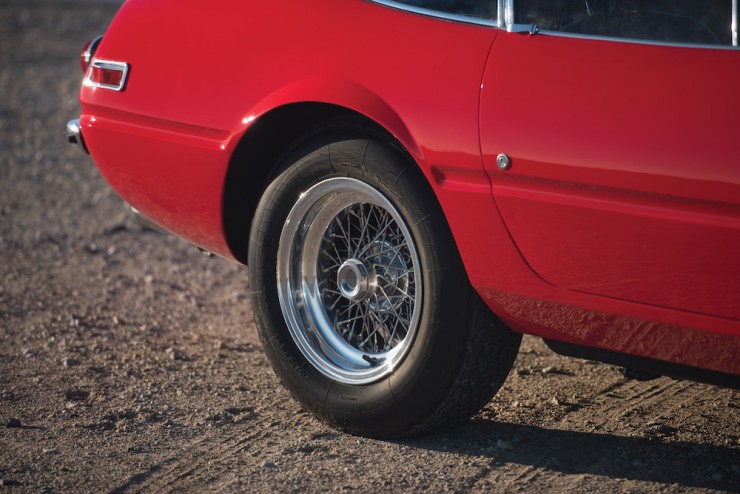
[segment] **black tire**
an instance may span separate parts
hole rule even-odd
[[[343,119],[314,132],[284,158],[262,196],[252,224],[248,262],[254,314],[263,345],[277,375],[303,406],[322,420],[347,432],[374,437],[401,437],[461,423],[487,403],[503,383],[515,359],[521,336],[508,330],[472,290],[445,219],[433,193],[422,174],[398,147],[372,129],[359,127],[355,121]],[[386,231],[400,232],[390,240],[346,234],[346,257],[354,259],[341,264],[343,288],[364,287],[364,292],[350,300],[347,291],[333,285],[337,270],[315,268],[324,286],[318,305],[334,327],[340,327],[338,311],[328,305],[345,304],[344,314],[360,314],[340,328],[348,334],[343,340],[364,356],[368,369],[359,364],[337,364],[338,371],[347,371],[338,378],[332,372],[337,358],[314,325],[315,312],[304,308],[305,297],[290,280],[304,280],[295,263],[304,255],[310,260],[316,244],[307,228],[293,226],[306,208],[320,209],[311,202],[313,195],[326,202],[339,195],[349,204],[322,233],[318,256],[329,256],[339,237],[337,225],[365,218],[362,229],[381,232],[379,215],[383,215]],[[343,192],[349,187],[355,187],[373,201],[377,191],[391,206],[371,205]],[[369,254],[350,255],[352,239],[365,246],[384,258],[375,264],[361,257]],[[371,267],[372,275],[361,265],[359,275],[351,270],[358,262]],[[381,253],[392,250],[393,259]],[[405,234],[397,216],[406,225]]]

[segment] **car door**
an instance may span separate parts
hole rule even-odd
[[[732,1],[532,0],[525,2],[506,2],[508,30],[497,37],[485,72],[481,100],[481,140],[485,167],[491,178],[494,198],[514,241],[531,268],[546,282],[566,289],[645,304],[740,320],[740,50],[733,46]],[[531,23],[541,30],[532,35]]]

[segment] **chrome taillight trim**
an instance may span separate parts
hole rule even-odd
[[[87,87],[96,87],[108,89],[116,91],[122,91],[126,83],[129,69],[129,65],[124,62],[101,60],[94,60],[91,65],[91,69],[88,70],[84,83]],[[112,70],[122,72],[121,80],[119,84],[116,85],[96,82],[91,79],[92,68],[98,68],[104,70]]]
[[[92,40],[85,48],[81,56],[84,65],[83,70],[87,71],[93,58],[96,51],[100,43],[103,38],[103,35],[99,35]]]

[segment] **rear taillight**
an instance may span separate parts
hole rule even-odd
[[[98,60],[94,60],[89,71],[85,81],[85,85],[94,87],[98,87],[120,91],[124,88],[128,72],[128,64],[121,62]]]
[[[84,47],[82,52],[80,56],[80,62],[82,71],[86,73],[89,66],[97,49],[99,44],[103,37],[104,36],[100,35],[87,43]]]

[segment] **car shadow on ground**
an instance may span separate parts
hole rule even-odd
[[[602,433],[591,433],[481,420],[477,420],[453,431],[398,442],[410,447],[489,458],[491,471],[502,465],[519,465],[539,470],[548,470],[570,475],[577,474],[650,482],[687,487],[740,491],[740,449],[707,444],[672,440],[667,443],[657,432],[655,437],[625,437]]]

